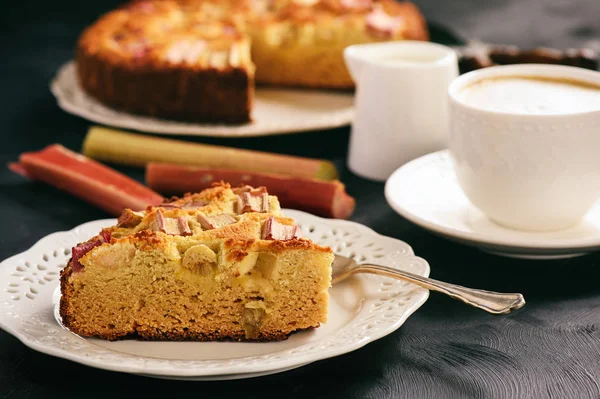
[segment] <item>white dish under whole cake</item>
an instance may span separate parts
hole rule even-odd
[[[74,62],[70,62],[61,67],[51,83],[51,89],[60,107],[67,112],[97,123],[115,127],[134,130],[148,133],[216,137],[252,137],[296,133],[338,128],[349,125],[354,117],[354,95],[350,93],[294,89],[257,88],[253,112],[254,122],[236,126],[228,125],[191,123],[174,121],[136,115],[113,109],[99,102],[84,92],[78,84]]]

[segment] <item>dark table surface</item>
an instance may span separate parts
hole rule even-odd
[[[331,159],[338,164],[349,192],[357,198],[357,208],[352,220],[369,226],[380,233],[402,239],[431,264],[431,277],[470,286],[500,291],[523,292],[528,302],[527,307],[508,316],[492,316],[435,293],[399,330],[355,352],[281,374],[255,379],[211,383],[167,381],[98,370],[35,352],[0,330],[0,398],[79,396],[101,397],[143,394],[243,397],[327,397],[386,398],[405,397],[600,398],[600,255],[594,254],[569,260],[529,261],[497,257],[441,239],[399,217],[385,202],[382,185],[352,176],[344,167],[349,130],[345,129],[288,136],[239,140],[197,140],[206,142]],[[57,68],[72,57],[72,48],[79,31],[101,12],[116,6],[118,0],[48,2],[25,0],[4,5],[0,14],[1,81],[0,114],[0,164],[17,159],[19,153],[57,142],[79,151],[82,138],[90,123],[59,110],[47,86]],[[600,41],[600,4],[597,0],[455,1],[420,0],[420,4],[430,21],[444,24],[463,37],[524,46],[546,45],[561,48],[583,45],[598,48]],[[27,249],[41,237],[108,215],[51,187],[26,181],[1,167],[0,178],[0,260]],[[143,174],[137,169],[120,169],[141,180]],[[435,34],[440,41],[452,41],[441,31]]]

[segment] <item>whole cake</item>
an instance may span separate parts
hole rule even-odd
[[[199,193],[168,201],[159,206],[149,207],[143,212],[124,211],[115,226],[101,231],[99,235],[72,248],[72,257],[61,273],[61,289],[60,314],[64,325],[76,334],[113,340],[130,337],[152,340],[255,340],[264,341],[285,339],[291,332],[317,327],[327,320],[328,294],[331,278],[332,251],[301,237],[301,231],[292,219],[282,216],[277,198],[269,195],[264,187],[256,188],[247,186],[234,189],[223,183]]]
[[[146,0],[132,2],[106,14],[85,30],[79,39],[76,52],[77,70],[80,83],[85,91],[105,104],[134,113],[179,120],[236,124],[250,121],[255,83],[287,86],[344,89],[351,89],[354,85],[344,63],[343,50],[347,45],[392,40],[428,40],[426,23],[420,12],[412,3],[388,0]]]

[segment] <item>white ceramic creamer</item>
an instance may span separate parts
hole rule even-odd
[[[344,53],[346,64],[356,85],[355,114],[351,130],[348,165],[351,171],[363,177],[380,181],[387,179],[391,173],[406,162],[428,153],[446,148],[448,140],[448,103],[447,92],[450,82],[458,76],[457,57],[455,51],[448,47],[434,43],[418,41],[397,41],[395,42],[355,45],[347,47]]]

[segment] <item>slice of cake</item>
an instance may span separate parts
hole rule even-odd
[[[76,334],[112,340],[129,337],[153,340],[282,340],[295,331],[317,327],[327,320],[328,294],[331,278],[332,251],[301,237],[301,230],[292,219],[282,216],[277,198],[268,194],[265,188],[244,187],[232,189],[227,185],[219,185],[200,193],[173,200],[156,207],[149,207],[143,212],[124,211],[115,226],[104,230],[97,236],[74,247],[72,257],[61,274],[61,292],[60,313],[64,325]]]
[[[254,92],[254,65],[250,58],[250,41],[247,35],[240,31],[239,20],[235,15],[229,17],[226,11],[208,3],[203,7],[196,5],[185,6],[173,1],[134,2],[103,16],[83,33],[78,42],[76,56],[78,77],[82,88],[89,94],[104,103],[129,112],[163,118],[204,122],[243,123],[251,120],[251,111]]]

